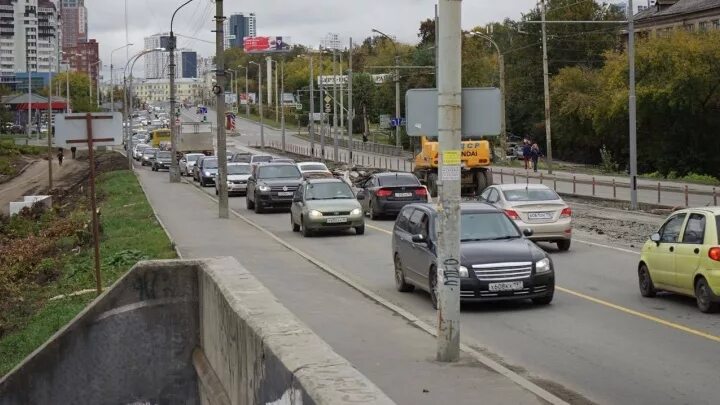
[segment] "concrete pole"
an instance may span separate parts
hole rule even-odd
[[[32,111],[32,74],[29,62],[29,59],[27,64],[28,68],[28,113],[26,129],[26,135],[28,140],[30,139],[31,135]]]
[[[124,119],[125,136],[126,138],[128,147],[127,151],[128,165],[128,169],[131,170],[133,169],[132,158],[132,152],[133,152],[130,148],[131,143],[130,141],[131,137],[129,135],[130,128],[129,127],[129,117],[130,119],[128,104],[128,97],[127,78],[124,74],[123,81],[123,93],[124,101],[123,99]]]
[[[541,0],[542,37],[543,59],[544,94],[544,107],[545,119],[546,141],[546,154],[548,169],[548,173],[552,173],[553,168],[552,161],[552,142],[550,108],[549,79],[548,65],[547,48],[547,40],[545,19],[546,13],[546,4],[545,0]]]
[[[629,150],[630,172],[631,187],[630,194],[631,199],[630,206],[631,210],[637,210],[637,146],[636,107],[635,64],[634,16],[633,0],[628,0],[628,46],[629,80],[629,97],[628,101],[629,105]]]
[[[452,362],[459,360],[460,326],[460,280],[459,276],[460,256],[460,188],[461,112],[461,0],[439,0],[439,30],[438,129],[440,156],[439,197],[438,209],[439,217],[436,282],[438,297],[437,361]]]
[[[345,116],[344,111],[344,95],[345,87],[341,78],[339,85],[340,101],[340,114],[339,127],[339,131],[342,135],[345,119],[344,121]],[[343,64],[342,51],[339,54],[339,65],[340,77],[344,74]]]
[[[218,175],[217,179],[219,192],[219,218],[229,218],[227,179],[227,166],[225,121],[225,101],[224,90],[225,82],[224,39],[223,24],[224,20],[223,7],[223,0],[216,0],[216,14],[215,18],[216,24],[216,88],[214,89],[216,94],[217,132]]]
[[[112,54],[111,54],[110,75],[110,90],[111,108],[111,112],[115,112],[114,97],[114,78],[113,69],[112,58]]]
[[[285,110],[284,101],[280,101],[281,115],[281,124],[282,146],[282,151],[285,152],[286,150],[286,138],[285,115]],[[281,82],[280,87],[280,94],[281,100],[284,100],[284,64],[285,60],[284,56],[281,60],[280,79]]]
[[[248,74],[249,66],[246,65],[244,68],[245,70],[245,85],[246,103],[245,107],[246,113],[246,118],[249,118],[250,114],[249,92],[248,87]]]
[[[270,56],[266,57],[266,61],[267,67],[266,65],[267,72],[266,70],[267,76],[267,104],[269,107],[272,106],[273,95],[272,88],[272,60]]]
[[[258,100],[260,120],[260,129],[261,149],[265,150],[264,129],[263,107],[262,86],[262,64],[257,62],[250,61],[249,64],[254,64],[258,66]]]
[[[501,160],[506,160],[507,152],[507,134],[506,111],[506,91],[505,70],[504,55],[499,52],[498,53],[499,76],[501,95],[501,129],[500,140],[502,152]]]
[[[338,162],[339,150],[338,127],[338,111],[337,98],[338,76],[337,64],[336,49],[333,49],[333,97],[332,95],[333,101],[332,105],[333,117],[333,132],[334,152],[333,156],[335,161]]]
[[[310,103],[309,105],[310,109],[309,130],[311,150],[311,155],[314,159],[315,143],[315,125],[314,121],[315,107],[314,101],[315,97],[314,88],[314,73],[313,58],[310,54],[310,65],[309,69],[310,81],[309,85],[310,91]]]
[[[400,72],[399,68],[400,58],[396,48],[395,65],[396,66],[395,73],[395,118],[399,121],[401,117],[400,106]],[[401,138],[400,133],[401,126],[399,122],[395,129],[396,135],[396,147],[401,148]]]
[[[347,116],[348,122],[348,149],[349,155],[348,162],[352,167],[353,159],[353,121],[354,117],[353,102],[353,88],[352,90],[353,82],[353,44],[352,37],[350,37],[349,42],[349,57],[348,80],[348,112]]]
[[[320,70],[319,75],[321,79],[320,82],[320,101],[321,107],[320,112],[321,116],[320,127],[320,140],[321,156],[323,163],[325,160],[325,155],[324,151],[325,145],[325,123],[326,115],[325,106],[326,104],[324,99],[325,97],[325,91],[323,77],[323,72],[324,70],[322,52],[319,54],[320,60]]]
[[[48,194],[53,187],[52,164],[52,101],[53,94],[52,91],[52,68],[49,72],[48,99],[48,131],[47,135],[48,157]]]
[[[170,98],[170,121],[169,126],[171,134],[171,164],[169,172],[169,179],[170,183],[179,183],[180,179],[179,168],[177,158],[177,130],[175,125],[176,103],[175,63],[175,50],[176,46],[175,42],[176,38],[171,28],[168,47],[169,53],[169,76]],[[175,15],[180,8],[178,8],[173,15],[173,20]],[[221,121],[218,121],[219,126]]]
[[[71,103],[70,88],[69,84],[70,78],[70,73],[69,64],[67,65],[66,76],[66,113],[70,113],[71,109]]]
[[[279,122],[280,119],[279,114],[279,109],[281,104],[280,99],[278,92],[279,87],[278,86],[278,75],[277,62],[275,61],[274,81],[275,81],[274,85],[275,93],[275,114],[276,118],[275,122]]]

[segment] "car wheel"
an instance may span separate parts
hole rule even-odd
[[[437,277],[437,273],[434,266],[430,268],[429,275],[429,291],[432,305],[433,309],[438,309],[438,294]]]
[[[365,225],[363,224],[359,226],[354,228],[356,233],[356,235],[363,235],[365,232]]]
[[[533,304],[538,305],[549,305],[552,301],[554,296],[554,292],[551,292],[546,295],[541,297],[533,298],[532,300]]]
[[[312,231],[307,227],[303,218],[301,218],[301,229],[303,237],[308,237],[312,236]]]
[[[642,297],[656,297],[656,290],[652,281],[647,265],[643,263],[640,266],[638,270],[638,275],[639,287]]]
[[[300,225],[296,224],[294,221],[292,214],[290,215],[291,227],[293,232],[299,232],[300,230]]]
[[[264,212],[264,209],[261,203],[257,198],[257,196],[255,196],[254,203],[254,209],[255,213],[260,214]]]
[[[204,179],[204,178],[201,177],[199,182],[200,182],[201,187],[206,187],[206,183]]]
[[[396,252],[394,263],[395,283],[397,291],[402,292],[410,292],[414,291],[415,286],[409,284],[405,281],[404,272],[399,256]]]
[[[370,202],[369,205],[369,216],[371,220],[378,220],[380,216],[379,215],[374,209],[372,202]]]
[[[557,242],[557,246],[560,251],[568,251],[570,248],[571,244],[571,240],[567,239],[569,240],[562,240]]]
[[[718,311],[718,303],[712,301],[712,293],[710,288],[705,278],[700,277],[696,283],[695,288],[695,294],[699,310],[704,313],[713,313]]]

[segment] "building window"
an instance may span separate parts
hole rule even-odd
[[[699,23],[699,31],[704,32],[708,31],[710,28],[710,22],[708,21],[703,21]]]
[[[720,19],[717,19],[712,21],[712,28],[715,30],[720,30]]]
[[[684,26],[683,24],[683,29],[688,32],[694,32],[695,30],[695,25],[693,24],[685,24]]]

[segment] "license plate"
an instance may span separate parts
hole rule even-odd
[[[326,222],[329,223],[344,223],[348,221],[348,218],[344,217],[340,217],[336,218],[328,218]]]
[[[413,193],[395,193],[395,197],[402,198],[412,197],[413,195]]]
[[[513,282],[490,283],[488,286],[490,291],[515,291],[523,289],[523,281],[515,281]]]
[[[287,196],[291,196],[295,193],[291,192],[278,192],[278,196],[283,197]]]
[[[552,215],[551,213],[543,212],[530,212],[532,213],[528,213],[528,218],[531,219],[552,219]]]

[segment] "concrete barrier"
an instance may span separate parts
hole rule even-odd
[[[37,195],[33,196],[24,196],[23,201],[19,202],[9,202],[9,214],[10,216],[18,214],[23,208],[31,208],[35,204],[41,204],[47,209],[52,208],[52,196],[46,195]]]
[[[59,403],[90,404],[170,403],[201,404],[393,404],[390,399],[281,305],[274,296],[233,258],[196,261],[141,262],[66,326],[0,381],[0,404],[55,404]]]

